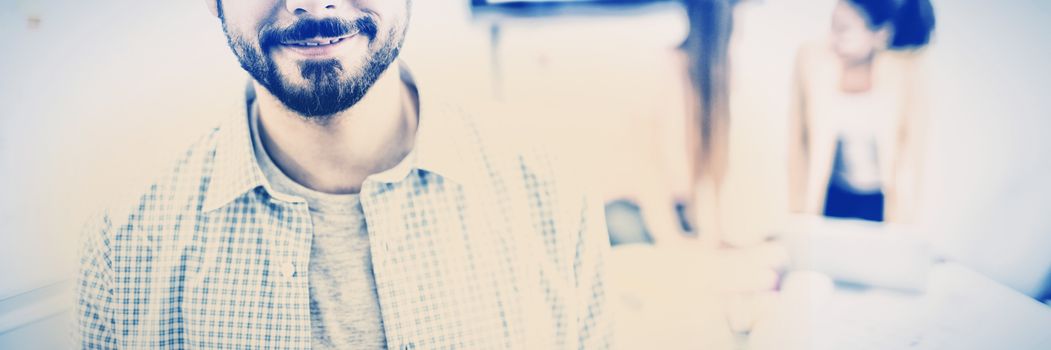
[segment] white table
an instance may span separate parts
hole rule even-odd
[[[717,285],[728,278],[719,270],[735,268],[731,266],[710,266],[729,261],[718,257],[720,252],[640,246],[616,247],[611,258],[611,286],[617,289],[618,320],[617,339],[620,349],[658,348],[667,349],[866,349],[1051,349],[1051,308],[953,262],[933,267],[927,289],[922,293],[829,284],[823,293],[819,277],[812,285],[783,291],[754,324],[750,336],[732,332],[726,317],[730,294]]]

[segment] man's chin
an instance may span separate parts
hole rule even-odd
[[[289,110],[304,117],[312,119],[326,119],[350,108],[358,102],[364,96],[364,92],[359,92],[360,89],[352,84],[331,82],[323,82],[302,86],[293,86],[283,85],[279,87],[271,86],[265,86],[269,93],[279,101]]]
[[[269,72],[267,81],[261,82],[267,90],[290,110],[307,117],[327,117],[345,111],[358,103],[389,66],[389,64],[377,64],[373,61],[366,59],[349,66],[347,60],[331,59],[317,59],[292,61],[278,53],[270,57],[273,70]]]
[[[270,61],[274,63],[285,82],[292,82],[299,85],[304,86],[309,83],[307,80],[311,71],[326,70],[331,70],[337,73],[341,79],[351,79],[350,75],[361,74],[368,61],[367,59],[354,57],[320,58],[310,58],[292,57],[277,52],[273,52],[270,57]]]

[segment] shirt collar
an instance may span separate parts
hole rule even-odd
[[[401,182],[417,169],[435,173],[455,182],[465,183],[469,181],[470,174],[467,170],[475,167],[467,165],[469,160],[462,151],[468,150],[464,141],[475,139],[474,131],[466,122],[464,114],[455,112],[440,99],[430,94],[431,90],[422,88],[405,64],[401,63],[399,67],[402,81],[419,96],[417,139],[413,149],[405,159],[392,169],[370,176],[370,180],[391,184]],[[251,110],[256,98],[253,84],[249,83],[246,90],[244,103],[237,111],[222,121],[216,133],[216,145],[212,176],[204,199],[203,210],[208,211],[219,209],[248,192],[264,186],[266,180],[256,160],[251,131]]]
[[[403,62],[400,66],[401,78],[404,84],[418,96],[418,122],[415,145],[406,160],[390,170],[370,176],[372,180],[388,183],[400,182],[413,170],[423,170],[438,174],[448,179],[459,182],[466,182],[471,174],[468,170],[474,168],[465,163],[469,160],[467,154],[478,154],[479,150],[471,150],[467,141],[473,139],[473,131],[466,119],[466,114],[458,111],[446,101],[434,94],[437,90],[421,83]]]

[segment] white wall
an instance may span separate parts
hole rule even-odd
[[[1051,129],[1051,72],[1046,59],[1051,56],[1051,26],[1051,1],[1014,1],[946,0],[935,2],[940,15],[938,45],[930,58],[934,97],[935,120],[930,161],[931,174],[928,180],[931,216],[947,252],[976,269],[1027,294],[1034,295],[1042,289],[1042,279],[1051,272],[1051,139],[1048,134]]]
[[[174,158],[174,153],[213,117],[206,112],[235,96],[239,75],[214,22],[209,19],[201,1],[161,3],[128,1],[19,1],[15,9],[4,7],[2,25],[8,39],[0,42],[0,75],[5,78],[0,90],[0,170],[3,174],[0,229],[0,277],[0,297],[65,277],[72,260],[77,234],[87,209],[120,191],[129,192],[144,185],[146,175],[157,171]],[[42,18],[38,28],[30,29],[26,17]]]

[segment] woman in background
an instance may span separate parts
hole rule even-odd
[[[732,9],[737,0],[682,0],[689,26],[686,39],[675,51],[676,72],[681,69],[683,96],[673,98],[678,103],[685,102],[683,106],[671,107],[676,112],[685,112],[685,121],[678,115],[660,114],[655,117],[649,131],[653,133],[655,151],[654,178],[661,178],[650,191],[653,198],[640,198],[636,200],[620,200],[608,203],[606,208],[607,222],[613,245],[629,243],[667,243],[672,245],[701,236],[710,241],[717,241],[719,216],[716,205],[720,186],[726,173],[729,124],[728,51],[732,27]]]
[[[833,11],[831,36],[827,42],[804,45],[797,55],[793,103],[789,124],[790,205],[795,212],[841,218],[850,218],[874,221],[905,222],[913,220],[917,211],[926,117],[924,92],[920,82],[920,60],[933,32],[934,16],[930,0],[840,0]]]
[[[722,233],[721,217],[718,205],[722,186],[728,170],[730,117],[729,76],[730,69],[729,56],[730,42],[733,29],[733,10],[738,0],[685,0],[685,6],[689,27],[686,41],[679,47],[686,73],[686,107],[687,115],[685,129],[686,151],[690,184],[686,200],[680,202],[676,207],[685,227],[709,241],[718,242]]]

